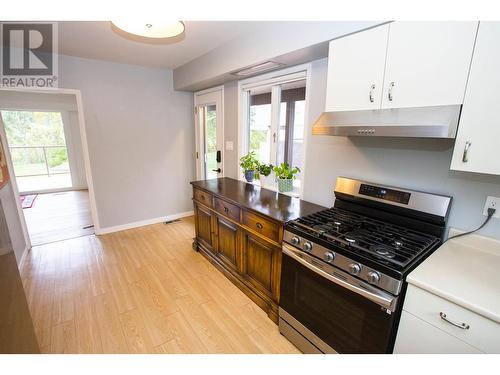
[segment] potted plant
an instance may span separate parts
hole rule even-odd
[[[295,179],[296,175],[301,170],[297,167],[291,168],[288,163],[285,162],[273,168],[276,175],[278,182],[278,188],[279,192],[289,192],[293,190],[293,180]]]
[[[270,164],[259,163],[258,169],[258,173],[261,184],[261,187],[274,187],[275,179],[273,175],[272,174],[273,170],[273,166],[274,165]]]
[[[251,152],[244,156],[240,158],[240,165],[243,170],[244,175],[247,182],[252,182],[255,176],[255,173],[259,171],[258,170],[259,163],[257,159],[254,151],[251,151]]]

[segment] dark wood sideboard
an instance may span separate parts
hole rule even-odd
[[[324,209],[324,207],[240,181],[229,178],[212,179],[192,182],[196,235],[193,248],[201,253],[250,298],[265,311],[274,322],[278,322],[278,308],[280,288],[281,261],[282,257],[281,248],[284,224],[288,221]]]

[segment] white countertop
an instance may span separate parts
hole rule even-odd
[[[407,276],[408,283],[412,284],[483,316],[500,323],[500,241],[476,235],[468,235],[456,239],[452,239],[445,243],[420,265]],[[452,229],[450,235],[458,233]]]

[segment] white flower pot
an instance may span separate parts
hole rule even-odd
[[[261,187],[270,189],[274,189],[276,184],[275,177],[275,176],[273,172],[268,176],[267,177],[261,174],[260,175],[260,181]]]

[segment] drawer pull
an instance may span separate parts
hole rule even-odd
[[[256,225],[257,228],[261,230],[262,228],[263,230],[263,225],[261,223],[257,222]]]
[[[205,200],[205,196],[204,195],[200,195],[201,200]]]
[[[471,146],[471,142],[469,141],[467,141],[464,148],[462,160],[465,163],[469,162],[468,161],[468,154],[470,146]]]
[[[448,319],[446,314],[442,312],[439,313],[439,314],[442,320],[443,320],[452,325],[461,329],[467,330],[470,328],[469,324],[463,323],[456,323]]]
[[[224,207],[224,212],[227,214],[229,211],[230,210],[226,207]]]

